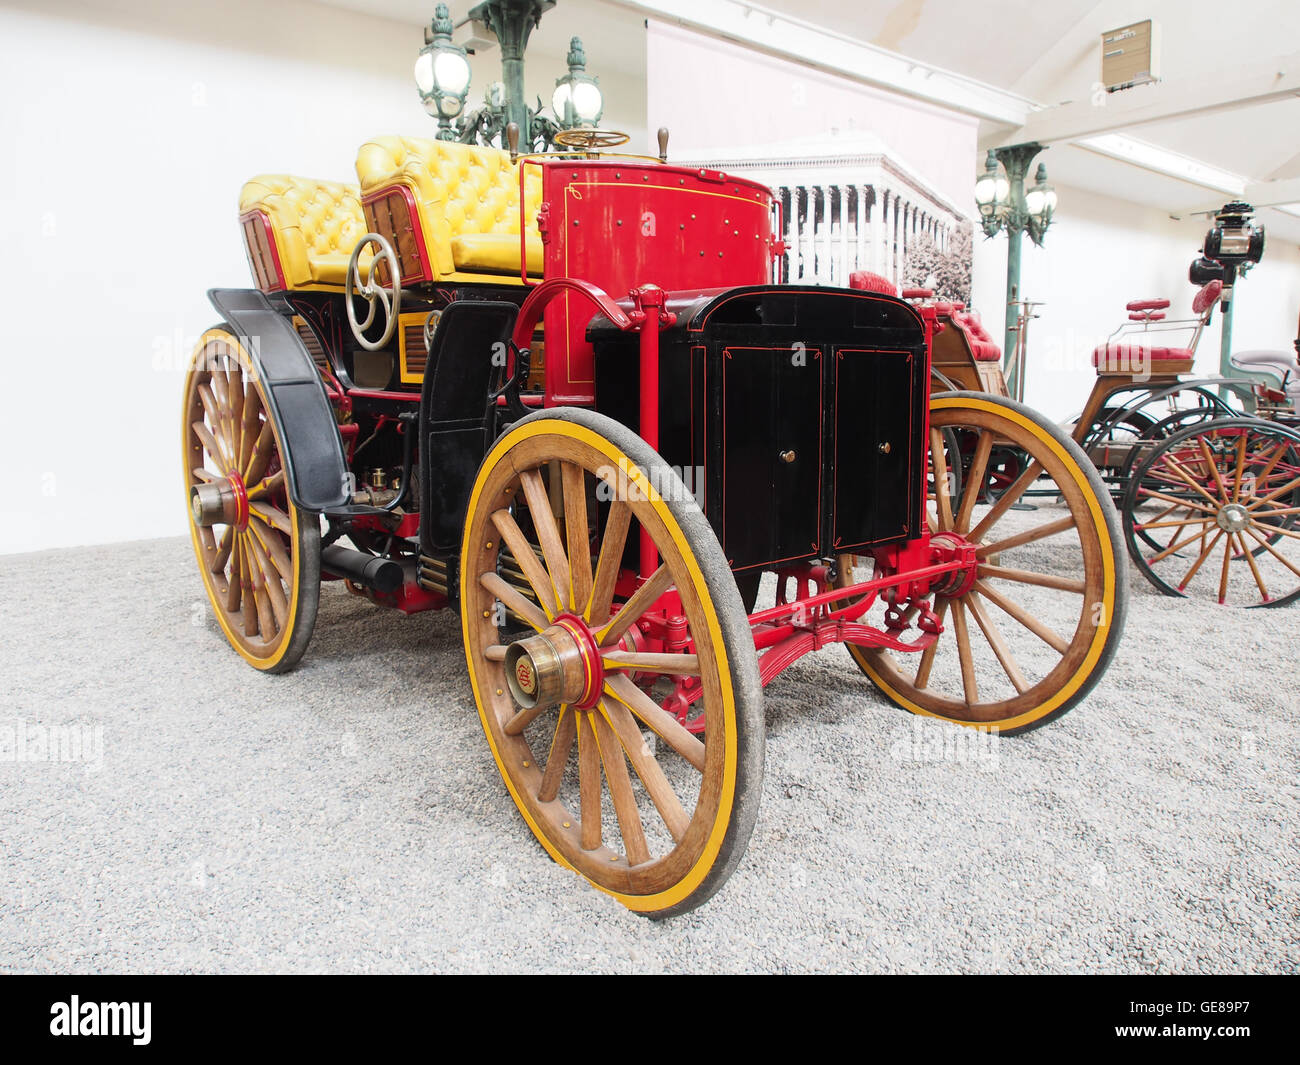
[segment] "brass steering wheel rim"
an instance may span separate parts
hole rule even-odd
[[[553,138],[556,144],[585,151],[596,151],[621,146],[631,140],[629,135],[621,131],[590,128],[579,128],[557,131]]]
[[[347,317],[354,337],[361,346],[370,351],[377,351],[387,346],[396,331],[400,310],[402,292],[398,259],[390,242],[383,235],[371,232],[361,237],[351,255],[347,269],[344,298]],[[379,308],[383,310],[385,327],[380,339],[373,341],[366,338],[365,332],[373,322]],[[370,262],[364,282],[361,278],[360,254],[372,243],[377,249]],[[386,286],[379,281],[378,274],[380,262],[387,262],[391,284]],[[358,320],[354,297],[365,300],[367,307],[364,321]]]

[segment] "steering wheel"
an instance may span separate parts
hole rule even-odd
[[[590,152],[591,151],[616,147],[627,143],[630,138],[628,134],[619,131],[595,129],[570,129],[556,132],[553,139],[557,144]]]
[[[376,233],[367,233],[358,242],[349,260],[346,277],[345,300],[347,315],[354,337],[361,346],[370,351],[380,350],[389,343],[397,327],[401,298],[400,270],[394,249],[384,236]],[[380,307],[383,315],[384,329],[381,337],[375,341],[368,340],[364,333],[375,321]],[[368,245],[376,245],[376,250],[366,272],[365,280],[361,279],[360,256]],[[385,286],[378,279],[380,261],[387,262],[391,285]],[[366,313],[363,321],[359,321],[354,299],[358,295],[366,300]]]

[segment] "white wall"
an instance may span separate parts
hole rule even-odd
[[[0,553],[183,533],[185,517],[178,444],[184,364],[197,336],[217,318],[204,296],[207,288],[251,283],[235,214],[238,192],[247,177],[270,170],[353,181],[356,148],[379,132],[431,136],[436,127],[421,109],[411,70],[422,40],[420,27],[298,0],[178,4],[170,0],[20,0],[0,10],[4,60],[0,67],[0,145],[0,310],[4,406],[0,434],[5,476],[0,511]],[[608,100],[607,125],[631,127],[643,143],[644,98],[637,80],[600,70]],[[474,94],[499,74],[499,54],[476,59]],[[547,62],[528,77],[546,101],[561,63]]]
[[[1203,218],[1174,221],[1165,212],[1074,188],[1058,186],[1059,207],[1041,249],[1023,238],[1021,291],[1025,298],[1046,301],[1030,326],[1025,401],[1060,421],[1079,412],[1096,376],[1090,359],[1093,349],[1127,317],[1125,303],[1136,298],[1163,297],[1171,299],[1170,318],[1189,318],[1195,289],[1187,280],[1188,265],[1196,258],[1209,222]],[[1268,241],[1263,261],[1235,289],[1233,349],[1292,348],[1300,309],[1300,249],[1288,241]],[[980,310],[989,332],[1002,344],[1007,239],[1004,234],[988,241],[976,230],[972,303]],[[1202,334],[1195,363],[1196,373],[1217,373],[1220,347],[1219,315],[1216,311],[1212,325]]]
[[[670,159],[674,151],[700,152],[737,146],[769,145],[836,132],[850,139],[855,130],[871,133],[886,144],[894,161],[900,160],[940,194],[963,210],[972,193],[971,158],[975,155],[977,120],[729,42],[714,39],[681,27],[651,20],[647,34],[647,125],[655,129],[664,124],[671,130]]]

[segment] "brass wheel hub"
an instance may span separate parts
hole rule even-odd
[[[248,496],[243,482],[238,472],[232,472],[224,478],[216,481],[197,484],[192,488],[190,502],[192,515],[196,524],[202,527],[210,527],[217,524],[230,525],[243,532],[247,527],[249,518]]]
[[[554,623],[542,632],[508,645],[504,662],[506,681],[513,698],[523,708],[563,703],[582,709],[593,707],[599,699],[603,686],[604,672],[598,647],[590,630],[582,619],[566,614],[556,618]]]

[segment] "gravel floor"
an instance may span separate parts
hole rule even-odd
[[[1127,638],[1110,673],[1085,704],[1046,729],[986,746],[955,742],[946,726],[925,726],[877,698],[841,648],[830,648],[795,665],[767,690],[768,764],[760,819],[746,857],[727,887],[700,911],[660,924],[633,915],[552,863],[519,818],[490,757],[468,687],[455,615],[401,617],[327,587],[313,644],[298,671],[279,679],[254,673],[229,649],[206,611],[188,542],[178,539],[0,558],[0,616],[5,646],[0,731],[77,724],[102,737],[102,758],[70,763],[0,760],[0,969],[12,971],[1098,971],[1103,972],[1298,971],[1300,685],[1296,677],[1296,609],[1239,612],[1161,598],[1135,576]]]

